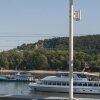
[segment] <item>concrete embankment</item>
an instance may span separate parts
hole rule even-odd
[[[16,96],[0,96],[0,100],[69,100],[69,98],[65,97],[48,97],[36,96],[32,97],[34,96],[24,96],[18,95]],[[100,99],[88,98],[76,98],[74,99],[72,100],[100,100]]]

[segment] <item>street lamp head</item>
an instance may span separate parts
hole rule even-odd
[[[80,21],[81,19],[81,11],[79,9],[78,11],[74,11],[73,18],[75,21]]]

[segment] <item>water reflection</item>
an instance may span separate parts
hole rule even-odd
[[[29,93],[28,83],[24,82],[0,82],[0,94],[3,95],[1,94],[10,95],[17,95],[26,94],[26,92],[25,92],[26,90],[28,95]]]
[[[68,97],[70,95],[67,93],[59,93],[51,92],[53,93],[49,92],[36,92],[32,91],[31,90],[30,95],[34,95],[33,94],[37,96],[42,96],[49,97],[47,96],[60,97]],[[100,98],[100,95],[86,94],[74,94],[74,97],[81,98],[96,98],[94,99],[99,98]]]

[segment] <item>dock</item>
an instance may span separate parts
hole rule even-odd
[[[2,95],[1,97],[0,95],[0,100],[69,100],[69,98],[65,97],[52,97],[38,96],[34,96],[20,95]],[[85,99],[88,100],[100,100],[98,97],[98,99],[94,98],[79,98],[75,99],[72,100],[83,100]]]

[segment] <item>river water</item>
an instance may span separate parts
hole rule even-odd
[[[45,97],[50,96],[57,96],[64,97],[68,97],[68,94],[66,93],[56,93],[52,92],[54,93],[46,92],[37,92],[31,91],[29,87],[28,86],[29,83],[27,82],[0,82],[0,95],[21,95],[36,96],[47,96]],[[83,94],[85,95],[81,94],[74,94],[74,97],[78,97],[89,98],[96,98],[94,99],[99,98],[100,98],[100,95],[95,95]]]

